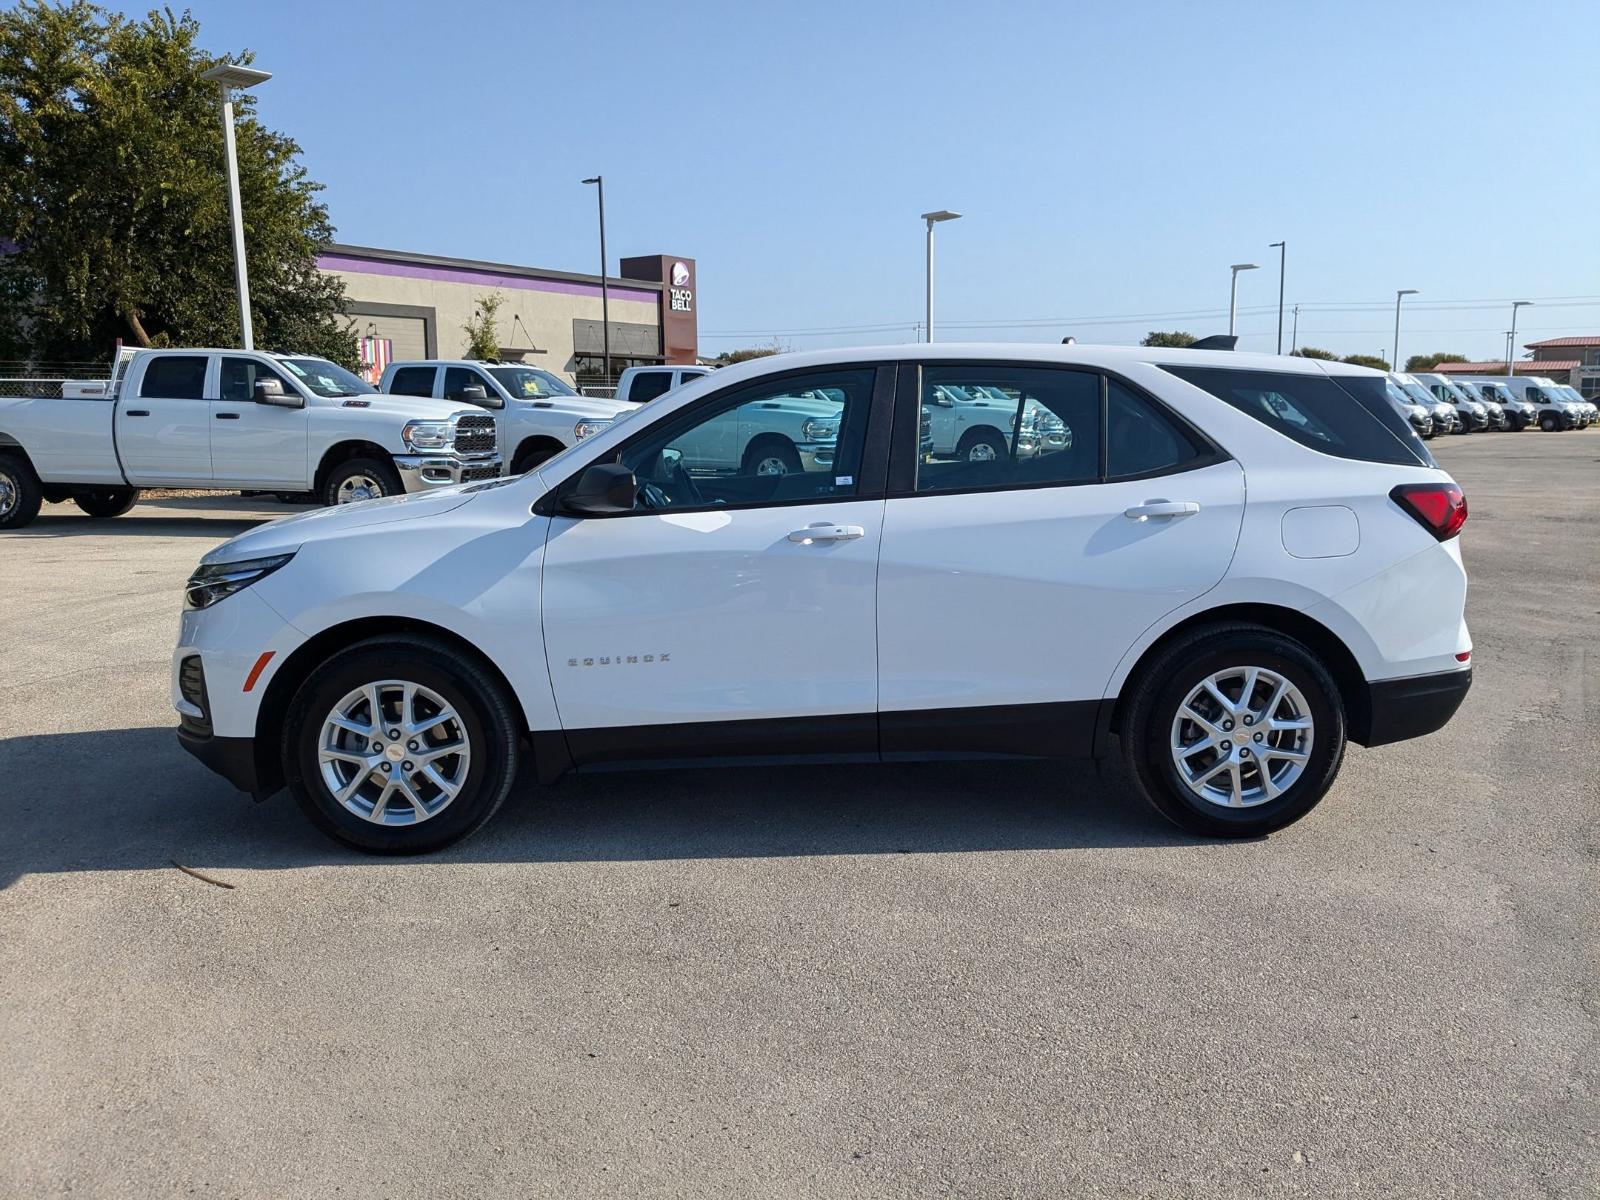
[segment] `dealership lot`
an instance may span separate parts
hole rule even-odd
[[[1351,755],[1336,790],[1306,820],[1262,843],[1192,840],[1142,805],[1116,765],[844,767],[604,776],[521,793],[479,837],[425,861],[378,861],[337,850],[281,797],[255,806],[177,749],[166,676],[182,579],[215,541],[291,509],[213,498],[154,500],[107,524],[52,505],[26,533],[0,536],[0,610],[7,615],[0,688],[0,1191],[18,1194],[561,1194],[1341,1194],[1589,1195],[1596,1184],[1596,828],[1600,717],[1600,432],[1447,438],[1431,444],[1473,505],[1464,543],[1477,681],[1459,716],[1439,735]]]

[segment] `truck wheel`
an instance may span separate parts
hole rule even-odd
[[[745,453],[742,474],[767,476],[799,473],[802,469],[802,464],[798,454],[792,445],[782,439],[771,438],[752,444]]]
[[[324,505],[333,506],[403,494],[403,488],[397,472],[390,463],[370,458],[355,458],[337,464],[330,472],[323,486],[322,497]]]
[[[472,833],[492,816],[509,794],[517,772],[522,722],[504,688],[470,657],[427,638],[387,637],[368,640],[334,655],[308,678],[292,700],[282,732],[281,751],[286,782],[300,807],[320,830],[346,845],[382,854],[417,854],[439,849]]]
[[[567,448],[557,443],[547,442],[522,449],[514,460],[510,473],[513,476],[525,474]]]
[[[1123,749],[1131,771],[1145,797],[1172,822],[1199,834],[1228,837],[1259,837],[1288,825],[1311,810],[1331,786],[1341,764],[1346,740],[1346,718],[1338,689],[1323,663],[1300,642],[1265,627],[1237,624],[1199,628],[1178,639],[1142,672],[1130,696],[1122,734]]]
[[[968,432],[962,439],[957,450],[957,457],[963,461],[976,462],[984,462],[1002,460],[1008,457],[1008,447],[1002,435],[992,430],[976,430]]]
[[[73,496],[74,503],[90,518],[112,518],[125,514],[138,502],[139,489],[127,488],[108,488],[78,493]]]
[[[42,503],[42,492],[39,481],[29,463],[19,455],[0,453],[0,529],[20,528],[32,522],[38,514]]]
[[[1540,427],[1543,432],[1556,432],[1559,428],[1559,423],[1556,417],[1549,413],[1543,413],[1540,418]]]

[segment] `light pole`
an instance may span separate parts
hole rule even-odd
[[[1276,353],[1282,355],[1282,337],[1284,318],[1284,296],[1286,257],[1286,240],[1275,243],[1270,243],[1268,247],[1280,249],[1280,291],[1279,298]]]
[[[605,242],[605,223],[603,189],[603,176],[599,175],[580,181],[586,185],[597,185],[600,249],[602,306],[603,364],[603,386],[611,387],[611,374],[609,344],[609,315],[607,262]]]
[[[934,227],[936,223],[957,219],[962,215],[946,209],[921,214],[921,218],[926,222],[926,326],[927,342],[931,344],[934,340],[933,307]]]
[[[1300,306],[1297,304],[1293,309],[1293,323],[1291,337],[1291,355],[1293,355],[1297,344],[1298,324],[1298,317]]]
[[[1519,300],[1513,302],[1511,328],[1508,337],[1507,372],[1508,379],[1514,375],[1514,342],[1518,308],[1525,306],[1530,306],[1532,302]]]
[[[1397,372],[1401,370],[1398,352],[1401,302],[1405,295],[1418,293],[1418,289],[1398,289],[1396,301],[1393,350],[1392,369]]]
[[[241,343],[244,350],[253,350],[253,337],[234,123],[233,90],[246,90],[270,79],[272,73],[245,66],[223,63],[202,73],[201,78],[219,84],[229,200],[236,272],[236,283],[241,325]]]
[[[1230,269],[1232,273],[1231,277],[1230,298],[1229,335],[1235,334],[1236,318],[1237,279],[1239,272],[1247,270],[1258,269],[1257,264],[1233,264]]]

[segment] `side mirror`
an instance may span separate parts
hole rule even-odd
[[[460,389],[453,395],[447,398],[465,403],[480,404],[486,403],[488,399],[487,389],[481,385],[469,385]]]
[[[578,479],[576,485],[562,500],[562,511],[577,515],[608,515],[634,511],[639,486],[631,469],[620,464],[605,463],[590,465]]]
[[[285,392],[282,382],[278,379],[269,377],[256,380],[253,391],[253,399],[255,403],[264,405],[289,408],[299,408],[304,406],[303,398],[295,393]]]

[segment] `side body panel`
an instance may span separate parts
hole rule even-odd
[[[115,427],[116,447],[128,482],[136,486],[212,487],[211,428],[213,423],[210,403],[202,396],[215,394],[219,355],[209,353],[202,395],[178,397],[142,394],[152,389],[144,387],[146,374],[158,357],[200,357],[197,351],[180,355],[162,356],[145,354],[138,356],[130,368],[116,403]]]
[[[108,484],[119,485],[124,482],[116,456],[113,432],[115,402],[101,398],[63,399],[31,397],[18,399],[0,399],[0,447],[12,441],[27,454],[41,480],[46,483]]]

